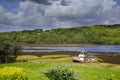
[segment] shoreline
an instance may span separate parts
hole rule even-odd
[[[106,63],[119,64],[120,66],[120,54],[115,53],[117,54],[113,53],[95,53],[95,56],[102,60],[104,62],[102,63]],[[41,52],[31,53],[33,52],[29,53],[23,53],[19,54],[19,56],[22,55],[33,55],[41,57],[41,56],[50,55],[70,55],[72,59],[73,56],[78,56],[79,52],[75,51],[61,51],[59,52]]]
[[[31,43],[27,44],[28,43],[23,44],[23,43],[20,45],[25,46],[29,46],[42,47],[85,47],[86,44],[71,44],[73,43],[69,44],[60,44],[62,43],[58,44],[52,44],[54,43],[46,44],[41,43],[43,44],[37,43],[39,44],[35,43]]]
[[[118,46],[116,45],[120,46],[119,44],[87,44],[73,43],[22,43],[19,45],[24,46],[28,46],[41,47],[86,47],[86,45],[88,45],[92,47],[94,45],[114,45]]]

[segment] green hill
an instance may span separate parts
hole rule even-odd
[[[17,32],[16,31],[12,32],[1,32],[0,35],[0,40],[15,42],[26,43],[74,43],[91,44],[120,44],[120,25],[98,25],[94,26],[88,26],[80,27],[66,28],[62,28],[54,29],[43,31],[42,29],[28,30],[21,31]]]

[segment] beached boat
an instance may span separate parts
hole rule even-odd
[[[74,62],[97,62],[97,58],[95,56],[87,55],[89,53],[85,53],[83,50],[78,56],[74,56],[73,59]]]

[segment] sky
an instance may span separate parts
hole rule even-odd
[[[45,29],[62,28],[68,28],[76,26],[86,26],[104,24],[120,24],[120,0],[0,0],[0,32],[9,31],[29,30],[38,29],[42,29],[47,30]]]

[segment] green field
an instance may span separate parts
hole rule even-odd
[[[104,63],[96,62],[98,63],[78,63],[72,62],[72,57],[68,55],[50,55],[39,57],[35,56],[31,56],[28,55],[24,56],[20,56],[17,58],[18,62],[14,63],[4,64],[0,64],[0,68],[11,66],[17,67],[21,67],[25,69],[28,74],[29,80],[50,80],[46,78],[43,74],[43,72],[45,72],[48,68],[52,68],[57,66],[58,65],[64,65],[71,69],[76,73],[79,78],[79,80],[120,80],[120,65]],[[23,61],[22,60],[27,62],[21,62],[19,61]]]

